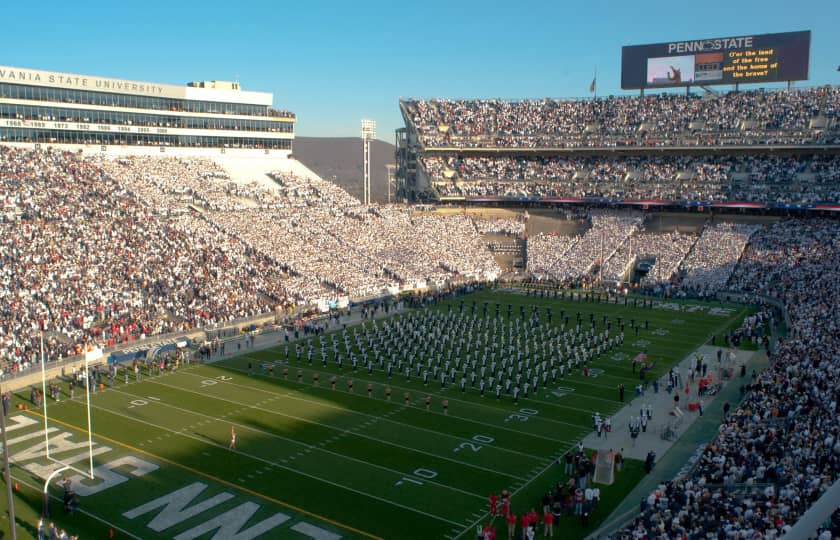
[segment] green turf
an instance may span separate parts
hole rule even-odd
[[[284,347],[253,351],[243,349],[215,364],[190,367],[125,385],[120,374],[115,388],[96,393],[91,400],[95,443],[108,449],[94,458],[97,465],[133,455],[158,468],[138,478],[125,466],[118,471],[127,480],[97,494],[80,497],[82,510],[92,515],[65,516],[58,502],[52,505],[56,522],[85,538],[105,538],[113,527],[117,538],[212,538],[214,531],[195,528],[215,517],[230,523],[247,508],[254,514],[240,524],[243,530],[267,520],[288,518],[261,537],[306,538],[299,526],[305,522],[345,538],[472,538],[477,523],[486,523],[487,495],[507,489],[513,493],[512,511],[520,513],[538,505],[541,494],[564,476],[554,460],[589,432],[593,412],[610,415],[619,410],[617,385],[626,385],[628,399],[638,379],[628,360],[644,347],[656,362],[654,374],[660,374],[723,329],[738,324],[748,310],[741,306],[675,301],[678,311],[586,302],[485,291],[424,308],[458,312],[461,299],[468,314],[476,302],[476,316],[482,317],[484,302],[488,303],[487,317],[495,317],[495,304],[500,304],[500,317],[507,322],[507,304],[513,305],[512,318],[519,318],[519,306],[553,307],[553,325],[561,324],[560,310],[570,316],[594,314],[598,330],[603,329],[602,316],[607,314],[616,332],[616,316],[650,322],[649,330],[641,329],[637,338],[628,325],[624,345],[593,360],[590,367],[605,370],[596,377],[584,377],[579,370],[514,405],[509,395],[498,401],[490,391],[484,398],[473,388],[463,393],[452,383],[442,390],[437,380],[425,387],[420,377],[394,373],[390,380],[378,366],[370,375],[365,367],[338,369],[330,353],[326,369],[321,364],[319,347],[311,364],[292,353],[285,359]],[[221,503],[159,530],[153,530],[160,508],[136,517],[124,515],[127,511],[198,481],[204,486],[186,508],[223,493],[231,494]],[[17,514],[27,525],[18,537],[31,538],[40,503],[35,475],[22,467],[47,463],[36,454],[20,454],[38,442],[36,437],[12,444],[13,475],[18,482]],[[48,403],[52,426],[70,434],[66,441],[79,442],[86,440],[84,401],[77,390],[76,399]],[[603,502],[590,521],[591,531],[642,477],[640,463],[629,461],[613,486],[602,488]],[[578,538],[586,534],[576,518],[561,518],[563,537]],[[38,432],[39,424],[9,432],[10,439]],[[236,451],[227,449],[232,425],[239,435]],[[708,307],[731,309],[725,316],[708,314]],[[38,410],[22,414],[42,423]],[[448,415],[442,414],[443,399],[449,400]],[[273,364],[273,377],[262,365]],[[391,401],[386,401],[385,388],[391,388]],[[58,453],[59,458],[84,451]]]

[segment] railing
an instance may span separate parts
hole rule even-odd
[[[781,147],[789,148],[821,146],[834,146],[831,141],[826,139],[823,130],[810,128],[785,130],[770,128],[762,128],[753,130],[723,130],[677,131],[660,137],[648,137],[633,131],[625,133],[612,133],[608,132],[563,134],[547,133],[524,136],[492,132],[484,133],[479,136],[450,134],[445,142],[436,141],[437,133],[417,130],[425,152],[469,151],[500,152],[539,152],[547,150],[584,150],[649,149],[666,150],[680,147],[693,149],[722,147],[728,149],[739,147],[758,148]]]
[[[725,290],[717,292],[717,298],[721,300],[728,298],[736,302],[748,304],[755,304],[756,300],[760,300],[775,307],[780,310],[783,316],[786,327],[791,328],[792,324],[787,311],[784,305],[779,299],[764,295],[753,293],[745,293],[738,291]]]
[[[616,532],[627,528],[639,515],[639,510],[636,508],[632,508],[607,521],[603,524],[594,532],[587,536],[586,540],[606,539],[615,538],[624,538],[625,536],[620,534],[616,537]],[[740,483],[731,485],[719,484],[705,484],[702,487],[712,490],[722,489],[726,491],[737,495],[741,499],[750,494],[761,492],[774,484],[767,483],[755,484]]]
[[[102,348],[103,358],[107,358],[112,353],[127,350],[138,347],[139,345],[150,349],[157,345],[172,343],[185,339],[193,335],[204,331],[196,329],[192,331],[154,335],[146,338],[105,347]],[[0,381],[6,382],[30,375],[31,374],[40,371],[40,362],[36,362],[26,369],[19,369],[15,371],[6,372],[0,377]],[[47,360],[46,365],[46,369],[52,369],[59,368],[71,365],[84,359],[84,355],[72,355],[59,360]]]
[[[595,531],[586,537],[586,540],[592,540],[612,538],[613,532],[624,528],[638,516],[639,512],[638,508],[632,508],[606,521]]]
[[[238,318],[233,320],[197,328],[187,331],[176,332],[152,335],[145,338],[109,346],[102,347],[103,356],[105,360],[113,353],[139,348],[152,349],[157,346],[172,343],[186,339],[193,339],[197,337],[203,337],[211,339],[215,337],[229,337],[240,333],[241,328],[271,318],[290,319],[300,315],[304,310],[300,308],[291,313],[284,312],[278,313],[268,312],[249,317]],[[27,376],[40,370],[40,363],[38,362],[25,369],[6,372],[0,377],[0,381],[7,382]],[[72,355],[59,360],[47,360],[46,369],[60,368],[71,365],[84,359],[83,355]]]

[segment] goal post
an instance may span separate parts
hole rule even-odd
[[[91,377],[89,366],[90,361],[101,358],[102,354],[101,349],[96,348],[92,350],[85,348],[84,353],[85,399],[85,405],[87,421],[87,446],[86,451],[87,467],[76,467],[71,463],[67,463],[51,455],[50,438],[50,421],[48,409],[47,376],[43,332],[40,333],[42,389],[43,419],[44,427],[45,459],[61,467],[46,477],[43,490],[46,494],[50,480],[59,472],[72,470],[89,479],[94,480],[92,432],[92,427],[90,397]]]

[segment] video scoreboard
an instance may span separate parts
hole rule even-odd
[[[622,89],[662,88],[695,85],[705,85],[794,81],[808,79],[811,31],[728,37],[622,47]]]

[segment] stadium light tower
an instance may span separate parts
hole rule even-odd
[[[371,203],[370,182],[371,161],[370,158],[370,142],[375,136],[375,131],[376,121],[364,119],[361,122],[361,135],[363,146],[363,203],[367,205]]]

